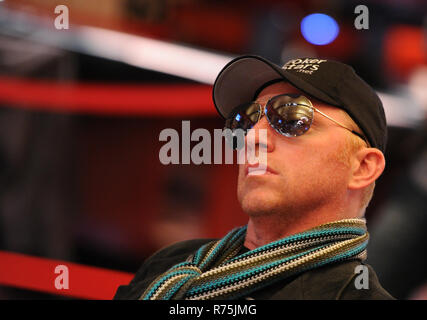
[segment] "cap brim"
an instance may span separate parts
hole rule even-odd
[[[255,92],[267,82],[282,78],[283,80],[287,81],[300,90],[320,100],[333,105],[339,105],[339,103],[320,90],[304,80],[261,57],[252,55],[237,57],[228,63],[221,71],[217,77],[213,87],[213,102],[220,115],[227,119],[233,109],[243,103],[251,101],[254,97]]]

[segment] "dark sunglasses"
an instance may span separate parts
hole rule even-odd
[[[234,109],[226,121],[225,128],[233,131],[237,129],[243,129],[245,133],[254,126],[261,118],[265,114],[266,118],[273,129],[279,133],[287,137],[294,137],[302,135],[308,131],[314,119],[314,110],[333,122],[364,140],[369,146],[366,138],[361,134],[351,129],[330,117],[314,107],[309,99],[303,95],[295,94],[282,94],[269,99],[264,108],[257,102],[251,102],[240,105]],[[236,148],[234,142],[232,147]]]

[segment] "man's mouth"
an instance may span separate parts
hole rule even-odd
[[[256,163],[258,164],[249,164],[245,165],[245,176],[255,176],[272,174],[277,175],[278,173],[266,165],[261,163]]]

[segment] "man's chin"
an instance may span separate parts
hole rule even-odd
[[[271,194],[270,197],[253,196],[251,197],[243,197],[240,202],[243,211],[250,216],[254,217],[259,216],[264,216],[272,214],[277,211],[278,206],[279,208],[279,203],[273,199],[271,199]]]

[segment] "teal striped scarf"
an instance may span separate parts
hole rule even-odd
[[[336,262],[352,259],[366,260],[366,248],[369,236],[366,229],[365,221],[361,219],[345,219],[320,226],[273,242],[237,256],[244,243],[246,232],[246,226],[234,229],[221,239],[207,243],[185,261],[174,266],[154,280],[140,297],[141,300],[193,299],[197,300],[214,299],[237,299],[245,296],[252,292],[265,287],[275,282],[306,271]]]

